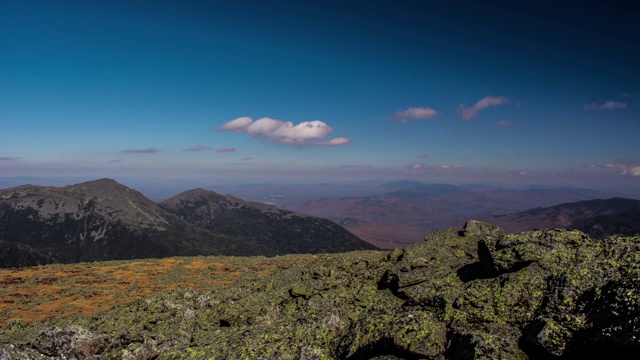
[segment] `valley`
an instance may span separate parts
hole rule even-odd
[[[381,248],[388,249],[410,245],[436,230],[453,226],[468,219],[482,219],[502,225],[511,233],[541,228],[566,227],[568,223],[545,220],[544,226],[536,225],[534,221],[507,224],[506,219],[512,219],[511,215],[529,210],[588,200],[613,198],[615,194],[595,190],[557,187],[537,187],[509,188],[497,186],[432,184],[415,181],[398,181],[339,185],[331,184],[281,186],[269,184],[260,184],[229,186],[215,186],[211,188],[222,192],[229,191],[243,198],[271,203],[283,208],[333,220],[360,238]],[[620,212],[613,207],[607,211],[611,214]],[[585,214],[592,213],[585,202]]]

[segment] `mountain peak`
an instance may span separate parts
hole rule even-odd
[[[108,178],[98,179],[64,187],[70,190],[81,192],[88,192],[103,194],[107,193],[111,193],[119,191],[126,191],[131,189],[123,185],[112,179]]]
[[[28,245],[62,262],[196,255],[279,255],[289,253],[323,253],[375,248],[329,220],[315,218],[278,209],[270,205],[249,202],[203,189],[196,189],[184,192],[160,204],[153,202],[137,191],[110,179],[99,179],[65,187],[29,187],[0,190],[0,238]]]

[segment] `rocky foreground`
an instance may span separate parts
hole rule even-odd
[[[505,235],[500,229],[484,223],[469,221],[463,231],[448,229],[431,234],[423,242],[392,252],[367,251],[322,255],[308,265],[290,268],[258,280],[238,282],[230,287],[214,291],[177,290],[142,299],[90,317],[74,317],[33,324],[13,320],[0,331],[0,359],[46,359],[50,358],[89,359],[177,359],[181,358],[246,359],[422,359],[554,359],[617,358],[640,353],[640,236],[621,237],[593,240],[579,231],[549,230]]]

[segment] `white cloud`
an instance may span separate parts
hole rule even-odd
[[[423,153],[420,154],[416,157],[421,158],[426,158],[430,157],[427,155],[429,154]]]
[[[421,163],[415,163],[408,165],[404,166],[404,174],[418,174],[423,172],[427,170],[427,166],[425,164]]]
[[[287,122],[266,117],[254,121],[248,117],[241,117],[230,121],[222,125],[219,130],[224,131],[243,132],[258,137],[273,138],[275,143],[290,144],[301,146],[313,145],[322,146],[335,146],[344,145],[350,142],[350,139],[340,137],[323,141],[309,141],[312,139],[320,139],[324,138],[333,132],[333,128],[321,121],[317,120],[302,122],[296,125],[291,122]]]
[[[347,144],[351,142],[351,140],[347,138],[343,137],[339,137],[326,141],[318,142],[314,142],[310,143],[310,145],[329,146],[338,146]]]
[[[239,117],[224,124],[218,129],[220,130],[237,131],[242,131],[248,126],[252,123],[252,119],[249,117]]]
[[[604,103],[599,105],[598,104],[594,102],[595,103],[585,105],[585,109],[590,110],[602,110],[623,109],[627,109],[628,107],[627,103],[608,100]]]
[[[634,177],[640,176],[640,166],[632,166],[625,164],[614,163],[612,164],[607,164],[606,167],[608,168],[617,169],[620,171],[620,175],[624,176],[628,175]]]
[[[410,107],[405,110],[398,110],[393,116],[395,121],[402,124],[406,124],[412,122],[421,120],[425,120],[437,116],[439,112],[429,107]]]
[[[459,111],[461,115],[464,120],[470,120],[478,114],[482,110],[492,106],[497,106],[505,104],[509,102],[508,98],[503,96],[488,96],[483,98],[470,107],[468,109],[464,103],[459,106]]]

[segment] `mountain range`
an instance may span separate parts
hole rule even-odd
[[[65,263],[125,259],[204,255],[273,256],[289,253],[319,253],[369,249],[376,249],[331,221],[281,209],[268,205],[255,203],[201,189],[184,192],[162,203],[151,201],[139,192],[110,179],[101,179],[63,187],[50,187],[27,185],[0,190],[0,240],[4,240],[4,247],[17,243],[22,246],[10,248],[41,255],[34,264],[50,261]],[[9,264],[9,258],[0,258],[1,264]]]
[[[271,201],[281,207],[330,219],[340,224],[360,238],[382,248],[404,247],[416,242],[427,234],[440,229],[454,226],[462,221],[520,212],[534,208],[554,206],[563,203],[615,197],[613,194],[590,189],[556,188],[533,186],[517,189],[477,184],[464,185],[432,184],[416,181],[396,181],[386,183],[356,187],[349,187],[346,191],[329,185],[318,186],[315,192],[325,194],[321,197],[312,197],[313,189],[306,185],[307,195],[295,190],[289,190],[272,186],[259,191],[279,195],[278,197],[262,196],[266,200]],[[248,198],[259,198],[258,186],[252,188],[246,187],[236,187],[234,194]],[[541,229],[545,226],[534,226]]]
[[[640,200],[619,198],[596,199],[610,194],[584,189],[557,189],[533,187],[518,190],[482,185],[461,186],[404,181],[341,189],[329,184],[316,185],[327,197],[312,198],[301,190],[312,190],[312,185],[288,193],[281,187],[255,185],[253,196],[265,191],[273,194],[262,201],[250,201],[200,188],[186,191],[163,201],[152,201],[139,192],[110,179],[103,179],[62,187],[24,185],[0,191],[0,265],[16,267],[57,262],[68,263],[85,261],[203,255],[273,256],[291,253],[323,253],[365,249],[402,247],[420,240],[427,234],[437,229],[453,225],[464,219],[474,218],[497,224],[510,233],[545,228],[578,229],[597,239],[614,234],[632,235],[640,232]],[[284,210],[264,201],[287,207],[294,211]],[[331,197],[337,190],[340,197]]]

